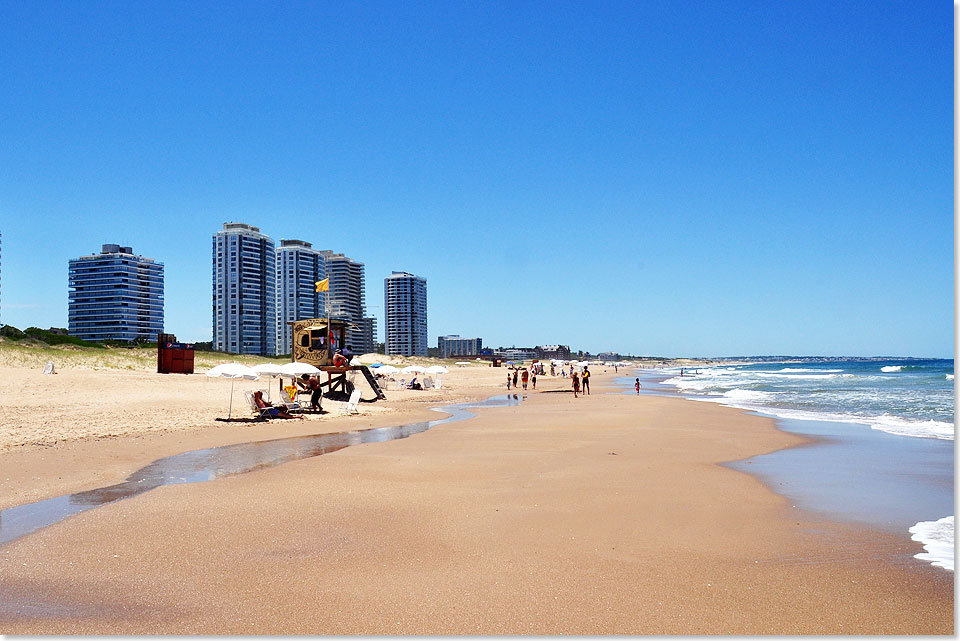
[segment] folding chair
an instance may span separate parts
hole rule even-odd
[[[303,406],[297,401],[292,399],[287,387],[281,390],[280,396],[281,402],[289,412],[300,412],[304,411]]]
[[[349,398],[349,401],[342,403],[340,409],[340,413],[349,415],[352,414],[359,414],[358,407],[360,399],[361,393],[359,389],[354,389]]]
[[[262,408],[258,407],[254,397],[254,392],[245,392],[245,396],[249,404],[251,409],[256,415],[256,419],[266,418],[270,418],[270,407]]]

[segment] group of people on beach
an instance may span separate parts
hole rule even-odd
[[[527,368],[515,368],[507,372],[507,390],[511,390],[511,384],[514,389],[519,387],[518,382],[521,384],[524,390],[528,390],[528,383],[532,383],[532,389],[536,389],[537,373],[539,370],[542,374],[542,370],[538,368],[532,368],[528,370]]]
[[[582,373],[578,373],[575,369],[571,368],[571,372],[570,375],[575,398],[576,398],[581,394],[586,395],[590,394],[590,374],[588,366],[584,366]]]
[[[512,388],[518,389],[521,384],[524,391],[528,389],[528,382],[532,382],[532,389],[536,389],[537,374],[544,374],[545,370],[542,364],[536,362],[529,368],[511,368],[506,375],[506,386],[508,391]],[[590,381],[591,373],[588,366],[584,365],[582,372],[578,372],[571,364],[570,371],[571,382],[575,398],[590,394]],[[641,384],[639,378],[635,378],[635,392],[640,395]],[[551,362],[550,369],[550,375],[555,377],[556,373],[555,365]],[[567,373],[565,366],[561,371],[561,376],[566,377]]]

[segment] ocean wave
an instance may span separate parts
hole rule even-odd
[[[826,374],[786,374],[770,372],[755,372],[754,375],[765,378],[774,378],[798,380],[831,379],[843,376],[853,376],[852,374],[842,375],[834,373]]]
[[[775,395],[775,393],[756,390],[733,389],[726,392],[721,395],[728,399],[739,401],[766,401],[772,399]]]
[[[954,374],[946,374],[945,376],[947,380],[954,380]]]
[[[909,529],[912,540],[922,543],[926,551],[915,555],[918,559],[930,561],[932,565],[954,571],[954,516],[948,516],[935,521],[924,521],[918,523]]]
[[[840,373],[844,371],[843,369],[822,369],[800,368],[782,368],[776,372],[787,373],[799,372],[824,373]]]
[[[903,366],[884,366],[880,368],[882,372],[892,373],[893,372],[901,372]]]
[[[888,415],[876,416],[863,416],[851,414],[823,412],[796,409],[772,407],[762,402],[759,396],[747,397],[740,395],[732,395],[728,392],[722,396],[688,397],[694,400],[713,402],[723,405],[770,415],[781,419],[818,421],[864,425],[876,430],[896,435],[923,438],[933,438],[943,440],[955,440],[955,429],[953,423],[931,420],[913,420]]]

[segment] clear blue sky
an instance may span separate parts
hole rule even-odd
[[[952,356],[954,348],[953,211],[953,6],[945,2],[461,2],[44,2],[0,2],[0,230],[2,237],[2,322],[18,326],[67,326],[67,260],[118,242],[166,264],[166,329],[184,340],[210,340],[211,237],[226,220],[255,224],[274,238],[299,238],[365,262],[368,311],[383,320],[383,278],[393,270],[410,271],[428,280],[429,335],[482,336],[485,346],[565,343],[576,349],[670,356],[784,354]]]

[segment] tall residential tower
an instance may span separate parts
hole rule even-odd
[[[241,223],[224,223],[223,229],[213,236],[213,298],[212,302],[213,346],[215,350],[232,353],[267,355],[277,355],[276,268],[275,241],[260,232],[259,228]]]
[[[323,252],[312,248],[311,243],[299,240],[281,240],[281,245],[277,250],[277,311],[278,315],[277,336],[277,349],[279,353],[290,353],[292,346],[291,328],[288,323],[296,320],[326,317],[327,292],[317,292],[315,284],[327,277]]]
[[[346,320],[358,325],[360,329],[348,332],[346,342],[354,353],[361,354],[374,351],[373,322],[365,320],[365,285],[364,264],[337,253],[327,250],[322,252],[326,261],[327,276],[329,277],[329,296],[331,317]]]
[[[428,347],[427,320],[427,301],[426,280],[406,272],[394,272],[384,280],[385,300],[385,352],[389,355],[426,356]]]
[[[132,342],[139,340],[156,341],[158,334],[163,332],[164,279],[163,264],[142,256],[134,255],[131,247],[124,247],[114,244],[103,244],[101,253],[69,260],[69,287],[68,326],[70,335],[89,341],[117,340]]]

